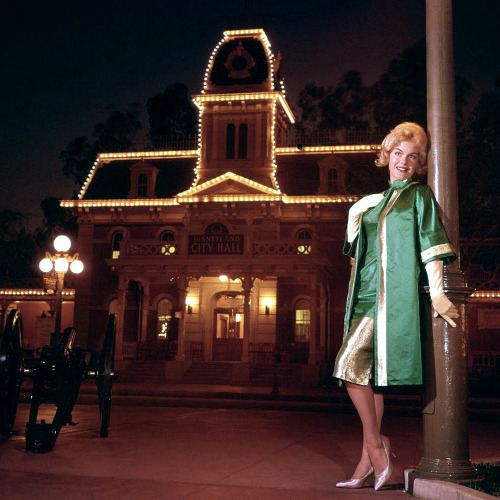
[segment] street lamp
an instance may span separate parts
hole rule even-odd
[[[57,275],[56,286],[56,302],[55,333],[55,339],[59,340],[61,330],[62,296],[64,285],[64,278],[69,269],[73,274],[80,274],[83,270],[83,263],[78,259],[80,254],[76,253],[72,256],[67,253],[71,247],[71,241],[66,235],[60,235],[55,238],[53,244],[56,251],[53,255],[46,251],[45,257],[39,263],[40,270],[44,273],[49,273],[53,272]]]

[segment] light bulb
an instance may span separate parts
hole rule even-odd
[[[51,271],[53,267],[53,264],[51,260],[47,258],[43,258],[39,263],[39,267],[42,272],[47,273]]]
[[[74,260],[70,265],[70,269],[74,274],[78,274],[82,272],[84,268],[83,262],[79,260]]]
[[[63,258],[58,258],[55,262],[54,267],[57,272],[67,272],[69,267],[69,263],[67,259]]]
[[[71,245],[71,241],[68,237],[64,235],[59,235],[61,236],[56,237],[54,241],[54,247],[57,251],[62,252],[66,252],[70,249]]]

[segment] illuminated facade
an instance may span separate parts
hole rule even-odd
[[[208,61],[202,92],[192,97],[199,110],[198,149],[181,151],[146,151],[99,154],[77,200],[62,201],[64,207],[72,208],[78,216],[79,231],[78,246],[80,257],[86,264],[86,277],[77,284],[73,325],[80,332],[87,332],[87,348],[100,348],[108,312],[117,313],[117,361],[124,369],[138,359],[163,359],[168,379],[181,379],[193,362],[232,362],[231,382],[252,383],[259,374],[258,366],[271,365],[276,358],[294,368],[298,383],[316,384],[341,344],[342,326],[350,261],[341,254],[348,208],[363,190],[358,174],[365,166],[371,170],[378,146],[371,144],[296,147],[286,143],[287,130],[295,118],[286,100],[279,59],[273,55],[265,32],[257,30],[226,31]]]

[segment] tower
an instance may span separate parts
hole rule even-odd
[[[229,172],[274,189],[279,189],[275,176],[276,168],[275,156],[276,142],[286,131],[288,124],[294,122],[294,116],[285,99],[284,87],[280,75],[280,57],[276,58],[271,51],[269,40],[262,29],[226,31],[212,53],[206,70],[202,94],[193,96],[200,111],[199,136],[200,155],[194,184],[197,185]]]

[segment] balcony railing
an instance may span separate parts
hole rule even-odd
[[[314,131],[308,132],[296,130],[293,126],[277,140],[276,147],[295,147],[299,145],[306,146],[323,146],[375,144],[379,144],[384,137],[386,132],[381,130],[363,131],[340,131],[336,132]],[[153,140],[146,136],[137,136],[129,140],[113,140],[104,148],[106,152],[160,151],[177,151],[194,150],[198,148],[198,135],[187,135],[183,136],[165,137]]]
[[[277,146],[282,147],[313,146],[324,146],[380,144],[384,137],[387,131],[383,131],[378,129],[371,131],[340,131],[336,132],[324,131],[314,131],[308,132],[295,130],[293,127],[288,129],[286,135],[282,135],[278,141]]]
[[[197,135],[185,135],[187,136],[166,137],[154,140],[152,140],[146,136],[138,137],[129,140],[117,141],[113,140],[109,145],[104,147],[104,152],[108,153],[115,152],[153,151],[179,151],[194,150],[198,148],[198,139]]]
[[[254,240],[252,247],[252,255],[277,255],[281,256],[290,255],[306,256],[311,255],[315,255],[317,244],[311,240],[282,239],[278,240]],[[160,242],[156,240],[132,240],[123,242],[120,253],[120,257],[129,257],[160,256],[171,257],[184,254],[178,242]]]

